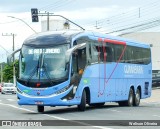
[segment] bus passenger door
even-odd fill
[[[76,90],[78,87],[84,72],[86,65],[86,47],[84,48],[75,50],[72,55],[72,65],[71,80],[71,84],[73,84]]]

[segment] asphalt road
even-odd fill
[[[123,123],[130,122],[137,122],[136,125],[139,121],[137,120],[142,120],[142,122],[148,120],[152,120],[156,122],[156,120],[160,120],[160,89],[155,89],[153,90],[152,91],[152,96],[149,98],[141,100],[141,103],[139,107],[119,107],[117,103],[107,103],[103,106],[98,108],[88,106],[85,112],[82,112],[78,111],[76,106],[68,107],[45,107],[45,112],[42,114],[37,113],[36,106],[21,106],[17,105],[16,99],[16,95],[9,94],[5,94],[5,95],[0,94],[0,120],[32,120],[30,121],[37,120],[53,120],[52,124],[56,123],[54,124],[63,124],[63,120],[68,120],[70,121],[69,126],[65,126],[65,129],[75,128],[82,129],[88,129],[92,128],[103,129],[122,129],[126,128],[135,129],[140,129],[145,128],[149,129],[153,128],[157,129],[160,127],[158,126],[115,126],[113,123],[110,127],[108,124],[100,125],[101,121],[97,121],[100,120],[107,120],[103,122],[108,122],[108,120],[114,120],[109,122],[117,122],[117,120],[122,120],[125,122]],[[55,128],[64,129],[64,126],[52,126],[53,129]],[[22,128],[21,126],[18,126],[9,128],[12,128],[18,129]],[[9,127],[8,126],[2,126],[3,129],[8,129]],[[85,120],[87,121],[80,121],[71,121],[69,120]],[[46,127],[37,127],[40,128],[51,128],[48,126],[44,126]],[[81,126],[73,126],[73,125],[78,123]],[[91,123],[90,124],[88,120],[97,120],[95,121],[91,121]],[[32,128],[38,128],[32,126],[28,129]],[[56,120],[61,120],[60,123],[57,121],[54,121]],[[24,128],[28,128],[29,127],[23,127]],[[89,125],[90,126],[85,126],[85,125]],[[97,125],[93,124],[97,123]],[[125,121],[128,120],[130,121]]]

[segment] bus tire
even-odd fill
[[[44,112],[44,106],[42,106],[38,105],[37,107],[37,111],[40,113]]]
[[[133,105],[135,106],[139,106],[140,102],[140,90],[138,89],[137,88],[136,93],[134,96],[134,101]]]
[[[78,104],[78,110],[81,111],[85,111],[86,107],[86,94],[85,90],[83,90],[82,97],[81,98],[81,102],[79,106]]]
[[[126,105],[129,106],[133,106],[134,98],[134,93],[132,88],[130,88],[128,99],[126,102]]]

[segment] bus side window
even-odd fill
[[[101,45],[99,45],[98,50],[99,48],[99,52],[100,62],[104,62],[105,59],[104,58],[106,53],[105,52],[105,48]]]
[[[103,62],[104,58],[104,54],[102,46],[96,46],[96,50],[98,54],[97,57],[98,55],[98,62]]]
[[[125,63],[132,63],[133,61],[133,51],[130,46],[127,46],[126,51],[125,49],[124,57]]]
[[[143,55],[142,56],[144,64],[146,64],[146,65],[150,63],[151,61],[151,54],[149,49],[143,49]]]
[[[86,48],[84,48],[79,50],[78,51],[78,65],[79,69],[83,69],[83,71],[86,65]]]
[[[137,47],[136,46],[133,50],[134,54],[134,62],[132,63],[139,64],[144,64],[142,50],[144,49]]]
[[[86,62],[86,48],[82,48],[84,49],[79,49],[74,52],[73,51],[72,58],[72,69],[71,84],[72,84],[76,86],[78,86],[80,81],[83,74],[84,68],[85,70]]]
[[[116,62],[119,61],[119,60],[124,48],[122,45],[116,45],[115,48],[115,60]],[[123,59],[123,56],[120,61],[121,62],[125,61]]]
[[[78,54],[77,50],[73,52],[72,57],[72,73],[78,73],[78,64],[77,66],[78,61],[77,58]]]
[[[113,60],[113,55],[112,48],[108,46],[106,46],[105,50],[106,48],[106,61],[108,62],[112,62]]]
[[[95,47],[98,47],[94,42],[91,47],[92,59],[92,63],[98,63],[99,59],[99,53],[97,48]]]
[[[91,63],[92,58],[91,49],[91,43],[89,41],[88,44],[86,46],[86,51],[87,61],[87,65],[90,65]]]

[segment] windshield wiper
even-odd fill
[[[46,69],[46,68],[43,64],[43,67],[41,68],[43,68],[47,78],[49,81],[52,86],[53,84],[53,82],[50,77],[47,70]]]
[[[27,85],[33,76],[34,76],[34,75],[36,71],[36,77],[37,75],[40,82],[41,76],[42,75],[44,74],[42,73],[44,69],[44,72],[51,85],[53,85],[53,83],[50,77],[46,68],[44,64],[44,56],[42,52],[39,56],[38,62],[36,67],[34,68],[27,81]]]
[[[27,85],[28,83],[34,75],[36,71],[37,74],[38,72],[38,64],[33,70],[32,72],[27,80]]]
[[[39,56],[37,65],[35,67],[31,73],[27,80],[27,85],[33,76],[34,76],[35,73],[35,71],[38,77],[38,73],[40,65],[40,56]]]

